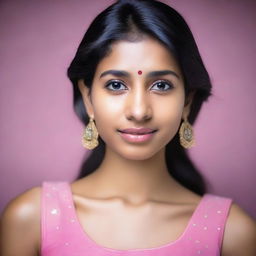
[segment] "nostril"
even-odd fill
[[[137,107],[136,109],[135,105],[128,113],[129,113],[128,116],[129,119],[133,119],[139,121],[146,121],[151,119],[152,117],[152,112],[150,108],[144,109],[146,108]]]
[[[127,118],[129,121],[133,121],[142,122],[148,121],[152,119],[152,116],[151,115],[139,116],[138,116],[131,114],[132,115],[128,115]]]

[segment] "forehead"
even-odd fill
[[[98,73],[103,70],[111,68],[124,69],[128,69],[132,70],[137,73],[139,69],[143,71],[149,69],[172,68],[178,72],[179,68],[176,60],[171,52],[162,44],[158,41],[154,39],[148,37],[136,42],[124,41],[118,41],[112,44],[109,54],[104,58],[100,62],[97,68]]]

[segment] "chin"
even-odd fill
[[[158,151],[153,150],[155,151],[140,148],[139,146],[137,149],[132,148],[132,149],[120,152],[116,152],[119,156],[125,159],[129,160],[140,161],[144,161],[149,159],[153,157],[158,154],[161,150],[160,148]]]

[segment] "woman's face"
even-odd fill
[[[90,96],[88,96],[88,88],[83,85],[82,80],[79,81],[79,87],[82,93],[88,115],[94,118],[99,134],[110,150],[127,159],[140,160],[148,159],[163,149],[166,145],[175,135],[178,130],[182,116],[185,112],[184,105],[185,98],[183,78],[178,65],[174,58],[165,47],[155,40],[148,37],[138,42],[119,41],[113,44],[109,55],[102,60],[97,67],[93,82]]]

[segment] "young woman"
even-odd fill
[[[45,182],[42,187],[36,187],[19,196],[8,205],[2,217],[1,226],[1,256],[30,256],[41,255],[45,256],[100,255],[166,256],[171,255],[180,256],[189,255],[256,256],[256,230],[254,220],[228,198],[206,194],[203,180],[186,154],[186,149],[194,144],[192,126],[203,102],[211,95],[211,84],[192,35],[185,21],[175,10],[163,3],[151,0],[122,0],[116,2],[97,16],[88,29],[68,70],[68,75],[74,87],[74,105],[79,116],[86,126],[82,140],[85,147],[93,151],[84,165],[80,178],[71,184],[64,182]]]

